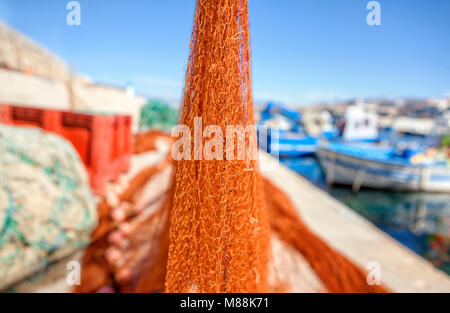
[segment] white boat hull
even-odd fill
[[[327,182],[331,184],[341,184],[350,185],[357,189],[362,186],[371,188],[410,191],[444,192],[450,194],[450,169],[445,167],[433,167],[398,164],[365,159],[327,149],[320,147],[317,153],[320,162],[326,174]]]

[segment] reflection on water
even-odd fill
[[[404,245],[430,261],[437,267],[450,274],[450,258],[449,254],[450,248],[450,194],[438,194],[403,192],[395,192],[363,189],[358,192],[353,192],[351,188],[335,186],[331,188],[326,185],[325,178],[318,162],[314,157],[290,159],[281,159],[282,163],[308,179],[313,183],[326,191],[369,220],[381,229]]]

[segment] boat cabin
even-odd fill
[[[367,107],[363,104],[357,104],[348,107],[344,115],[344,120],[338,126],[340,130],[341,134],[343,140],[348,141],[374,141],[378,139],[378,118],[376,113],[369,111]]]

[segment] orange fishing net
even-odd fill
[[[157,140],[160,139],[172,140],[172,137],[168,134],[162,131],[158,130],[153,130],[143,133],[138,133],[134,138],[134,145],[135,143],[134,152],[136,154],[138,154],[152,150],[154,150],[157,148],[156,143]]]
[[[98,213],[99,223],[97,227],[91,235],[91,243],[84,253],[82,261],[83,265],[80,285],[75,287],[75,292],[95,292],[104,286],[112,286],[119,290],[125,290],[130,287],[121,286],[120,282],[113,276],[128,264],[124,264],[120,267],[111,266],[105,257],[107,250],[110,246],[109,237],[118,227],[117,223],[112,217],[112,208],[104,198],[98,205]],[[159,225],[164,224],[164,220],[167,220],[167,210],[161,209],[151,215],[139,224],[139,229],[129,230],[128,232],[133,231],[133,236],[129,237],[132,240],[130,250],[133,250],[133,246],[142,247],[143,240],[151,243],[151,249],[155,250],[159,248],[158,244],[164,233],[160,229]],[[156,175],[170,164],[171,160],[169,156],[155,165],[144,169],[137,174],[131,181],[128,187],[120,196],[119,199],[122,203],[134,204],[137,196],[144,185]],[[159,135],[152,133],[148,137],[150,141]],[[161,285],[152,286],[152,290],[163,289]],[[133,213],[129,213],[128,219],[135,217]],[[165,269],[165,265],[160,267]],[[132,259],[129,263],[133,263]]]
[[[234,160],[226,160],[226,148],[222,140],[216,149],[222,149],[220,160],[195,160],[195,148],[191,152],[191,160],[181,160],[176,163],[171,218],[169,255],[167,264],[166,291],[171,292],[255,292],[268,291],[267,280],[267,269],[269,242],[267,217],[261,181],[256,161],[237,160],[237,143],[233,145]],[[240,125],[244,127],[254,124],[251,97],[248,20],[247,1],[209,1],[199,0],[196,9],[185,88],[181,123],[191,129],[193,147],[202,150],[194,141],[194,117],[201,117],[203,126],[216,125],[221,128],[222,134],[226,134],[226,125]],[[237,138],[248,145],[252,140],[256,146],[256,137]],[[203,138],[202,148],[209,139]]]
[[[184,151],[185,146],[179,147],[187,159],[175,161],[170,190],[166,193],[160,209],[143,219],[130,237],[131,257],[123,264],[112,266],[105,260],[104,254],[109,244],[104,237],[116,227],[107,214],[100,214],[101,222],[83,259],[82,284],[75,291],[92,292],[104,285],[111,285],[118,291],[150,292],[154,291],[179,292],[266,292],[276,290],[283,283],[272,279],[271,253],[270,230],[276,232],[280,238],[300,252],[310,264],[330,292],[372,292],[385,291],[381,286],[367,286],[364,272],[330,247],[303,224],[287,196],[267,180],[263,181],[256,162],[246,153],[244,159],[238,159],[238,147],[243,144],[247,153],[257,144],[252,132],[237,136],[231,148],[222,140],[219,144],[208,146],[221,130],[225,135],[227,125],[237,125],[245,127],[254,123],[251,90],[248,15],[248,0],[198,0],[195,15],[180,123],[188,127],[192,136],[189,141],[192,150]],[[172,162],[169,158],[156,165],[144,170],[135,178],[120,198],[131,203],[143,185]],[[155,136],[150,133],[137,138],[136,153],[155,148]],[[200,133],[194,126],[196,117],[202,117],[202,130],[211,125],[217,125],[220,131]],[[125,268],[132,269],[129,279],[119,280],[117,274]],[[210,149],[217,159],[206,160],[201,149]],[[108,212],[107,204],[101,203],[100,210]]]
[[[264,179],[264,189],[267,196],[267,203],[271,224],[272,230],[278,234],[282,240],[291,245],[303,255],[318,275],[326,287],[329,292],[385,292],[384,288],[378,285],[368,285],[366,279],[367,274],[346,258],[331,248],[320,238],[309,230],[309,228],[303,223],[298,215],[294,206],[289,198],[280,190],[267,179]]]

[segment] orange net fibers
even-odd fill
[[[161,138],[163,138],[171,141],[172,139],[170,135],[162,131],[158,130],[152,130],[150,131],[136,134],[134,138],[135,147],[134,148],[134,153],[137,154],[149,151],[150,150],[154,150],[157,148],[156,145],[156,141]]]
[[[303,255],[317,274],[329,292],[366,292],[370,293],[381,292],[387,292],[382,286],[374,285],[368,285],[366,281],[367,274],[346,258],[328,246],[323,240],[313,233],[310,230],[300,219],[293,204],[287,196],[267,179],[264,179],[264,189],[267,196],[267,204],[272,230],[277,233],[282,240],[294,247]]]
[[[166,292],[261,292],[268,291],[267,281],[269,241],[269,230],[261,181],[256,161],[237,160],[237,150],[239,143],[256,145],[256,137],[238,137],[231,151],[227,151],[222,139],[210,150],[219,156],[214,160],[196,160],[208,146],[206,142],[220,134],[216,133],[202,139],[201,145],[195,144],[194,118],[201,117],[203,129],[210,125],[219,125],[222,134],[226,134],[226,125],[239,125],[244,127],[254,124],[251,98],[248,19],[248,1],[226,0],[199,0],[196,9],[185,88],[181,124],[188,126],[192,135],[190,160],[176,161],[170,222],[170,242],[167,266]],[[234,160],[225,159],[229,152],[234,155]]]
[[[97,227],[91,235],[91,243],[84,253],[82,261],[83,265],[81,279],[81,284],[75,287],[74,292],[95,292],[102,287],[107,286],[112,286],[121,291],[121,286],[115,281],[114,274],[117,270],[106,261],[105,254],[110,245],[108,242],[108,235],[117,227],[111,217],[111,208],[104,198],[99,204],[97,209],[98,213],[99,223]],[[163,169],[170,164],[172,159],[168,158],[152,166],[144,169],[132,179],[127,189],[119,196],[119,201],[133,203],[134,198],[145,184]],[[152,215],[143,223],[146,227],[158,228],[151,224],[155,220],[160,221],[164,216],[164,210],[158,210],[163,211]],[[157,243],[162,236],[160,230],[156,229],[153,233],[152,243]],[[148,138],[153,139],[159,136],[150,132]],[[142,242],[141,238],[133,238],[135,241]],[[139,234],[139,232],[134,233]]]

